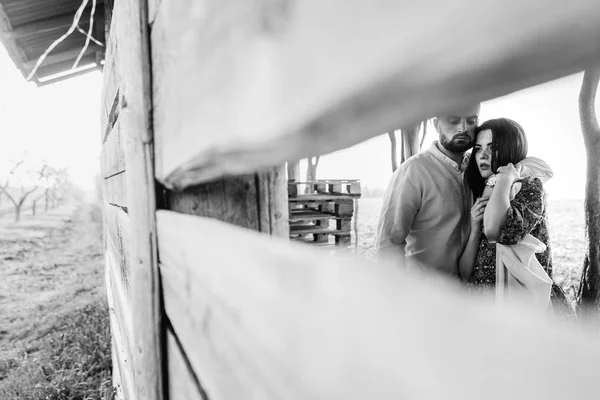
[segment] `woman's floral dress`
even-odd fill
[[[552,263],[550,237],[548,227],[546,195],[541,182],[538,178],[524,178],[518,181],[522,185],[520,190],[512,201],[505,220],[501,228],[501,233],[497,243],[508,245],[515,245],[529,233],[546,245],[546,250],[541,253],[536,253],[536,257],[549,276],[552,278]],[[473,272],[467,286],[475,291],[495,289],[496,271],[496,242],[490,242],[482,232]],[[570,302],[559,285],[553,283],[551,294],[551,301],[556,315],[571,317],[576,315]]]

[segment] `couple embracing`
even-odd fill
[[[549,306],[559,315],[572,316],[574,312],[562,289],[552,281],[552,262],[549,238],[546,197],[542,184],[552,177],[552,169],[540,159],[527,156],[528,147],[525,132],[517,122],[504,118],[489,120],[478,126],[480,105],[478,104],[447,116],[433,118],[433,124],[440,138],[430,148],[410,158],[395,171],[385,195],[377,231],[377,251],[379,258],[403,262],[408,271],[436,272],[461,280],[473,291],[493,290],[496,286],[497,266],[496,244],[517,245],[527,236],[544,244],[545,249],[534,255],[551,283]]]

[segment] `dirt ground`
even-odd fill
[[[10,374],[11,365],[16,365],[23,359],[34,357],[41,349],[43,338],[64,327],[66,316],[75,310],[82,309],[89,305],[105,302],[104,281],[104,261],[102,245],[102,211],[96,204],[83,204],[64,206],[36,216],[24,215],[22,221],[15,223],[9,215],[0,218],[0,382]]]

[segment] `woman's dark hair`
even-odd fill
[[[492,170],[496,173],[498,167],[506,165],[510,163],[516,164],[526,158],[528,150],[528,145],[526,136],[524,131],[520,124],[510,119],[504,118],[500,118],[487,121],[475,129],[475,138],[481,131],[491,130],[492,134],[492,155],[491,164]],[[481,177],[474,154],[472,152],[469,164],[466,170],[466,178],[473,193],[476,199],[481,196],[485,187],[485,179]]]

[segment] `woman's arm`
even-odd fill
[[[498,168],[497,179],[496,184],[492,193],[485,211],[483,220],[484,228],[484,232],[489,241],[497,241],[500,236],[502,226],[505,220],[508,208],[510,208],[511,192],[512,185],[519,179],[519,173],[520,169],[516,169],[511,162],[507,166]]]
[[[459,261],[459,275],[463,283],[467,283],[469,280],[473,271],[474,266],[477,253],[481,238],[481,224],[483,217],[485,208],[488,201],[488,197],[482,197],[475,202],[471,210],[471,228],[469,238],[465,249]]]

